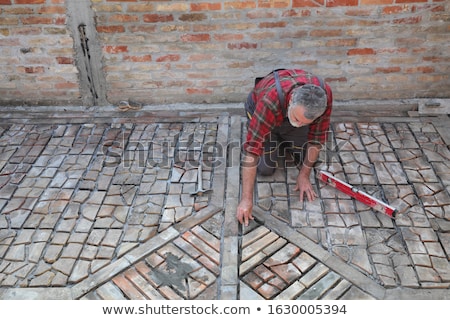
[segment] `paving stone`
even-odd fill
[[[324,265],[320,263],[319,263],[305,275],[300,279],[300,283],[304,285],[308,289],[312,284],[316,282],[321,278],[327,273],[329,269]]]
[[[5,257],[6,260],[13,261],[25,261],[26,255],[26,245],[24,244],[18,244],[20,245],[15,245],[11,246]]]
[[[396,273],[399,278],[401,285],[407,287],[419,287],[419,283],[416,274],[411,266],[399,266],[395,268]]]
[[[358,288],[354,286],[353,286],[339,299],[344,300],[375,300],[375,298]]]
[[[327,291],[338,282],[340,278],[336,273],[332,272],[330,272],[321,279],[311,287],[305,292],[300,295],[297,300],[316,300],[320,298]]]
[[[285,239],[292,230],[312,241],[312,245],[334,254],[332,258],[345,262],[345,267],[357,273],[368,274],[377,282],[388,288],[448,288],[449,231],[450,207],[448,163],[450,152],[432,123],[414,122],[400,123],[332,123],[333,142],[321,156],[324,161],[319,167],[385,201],[399,210],[396,220],[376,213],[341,192],[317,182],[312,174],[311,180],[321,197],[314,203],[301,203],[293,190],[298,170],[287,160],[280,161],[280,166],[272,177],[258,177],[256,192],[258,206],[288,226],[279,234],[253,221],[251,228],[243,229],[240,249],[237,240],[230,252],[237,258],[241,251],[249,257],[244,262],[228,269],[227,277],[235,281],[220,288],[215,279],[220,275],[222,220],[212,229],[198,226],[173,243],[187,256],[183,261],[198,269],[198,276],[188,278],[188,287],[147,287],[145,274],[128,283],[146,299],[153,294],[164,299],[184,299],[188,297],[211,297],[220,292],[258,299],[264,298],[246,283],[255,269],[265,263],[276,271],[263,285],[264,297],[294,299],[307,292],[316,298],[373,298],[367,288],[359,289],[357,285],[338,279],[333,289],[315,295],[305,287],[308,277],[313,278],[308,285],[322,281],[332,272],[328,269],[323,275],[311,275],[320,262]],[[62,125],[12,125],[0,132],[0,254],[0,280],[3,286],[61,286],[92,281],[92,275],[107,269],[113,259],[131,258],[130,251],[141,249],[164,229],[188,219],[195,219],[208,205],[211,198],[194,199],[188,195],[196,189],[196,170],[202,145],[228,144],[230,117],[208,117],[172,123],[168,120],[145,123]],[[204,182],[208,187],[215,186],[215,194],[225,193],[225,175],[233,175],[233,191],[235,199],[239,197],[239,170],[225,170],[224,166],[210,167],[211,159],[217,156],[210,150],[204,150]],[[132,293],[125,297],[112,281],[92,291],[87,296],[103,299],[107,297],[130,298]],[[236,141],[243,140],[246,130],[243,119],[236,115],[231,133]],[[291,246],[300,249],[291,254],[283,252]],[[74,259],[71,272],[64,259]],[[239,154],[233,161],[233,169],[239,165]],[[149,156],[141,157],[142,149]]]
[[[264,298],[255,291],[250,288],[246,285],[246,283],[241,281],[239,286],[240,290],[239,291],[239,295],[241,300],[264,300]]]
[[[275,273],[284,281],[282,285],[280,286],[276,286],[281,290],[285,288],[286,284],[288,284],[292,283],[296,280],[301,276],[301,272],[300,271],[294,264],[290,263],[284,263],[286,264],[281,264],[270,267],[271,270]]]
[[[242,254],[242,261],[246,261],[254,255],[259,253],[266,247],[277,240],[280,237],[274,233],[270,233],[253,243],[244,248]]]
[[[372,269],[370,260],[365,248],[352,248],[352,254],[351,263],[353,264],[362,270],[367,273],[372,274]]]
[[[300,249],[292,244],[288,244],[282,248],[264,262],[264,265],[268,267],[284,264],[290,261],[296,256],[300,253]]]

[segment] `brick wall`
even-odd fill
[[[103,89],[109,104],[130,98],[151,104],[185,102],[206,103],[235,102],[242,101],[251,87],[254,77],[264,75],[276,67],[302,68],[321,74],[333,87],[335,100],[373,99],[393,99],[435,97],[450,98],[450,2],[446,0],[206,0],[195,1],[91,0],[88,7],[93,13],[96,38],[86,43],[100,46],[98,62],[91,67],[105,76]],[[83,89],[83,65],[79,63],[82,57],[74,39],[80,36],[67,22],[70,17],[65,0],[0,0],[0,104],[67,105],[85,102],[84,96],[92,94]]]
[[[47,103],[61,101],[65,103],[75,103],[80,97],[77,73],[77,69],[74,63],[73,41],[65,25],[66,19],[66,12],[63,0],[57,1],[33,0],[0,0],[0,104],[6,104],[10,102],[35,104],[40,102]]]

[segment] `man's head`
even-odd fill
[[[293,90],[292,93],[288,108],[288,117],[292,126],[299,127],[310,124],[316,119],[323,114],[326,109],[327,103],[327,97],[325,91],[321,87],[311,84],[306,84]]]

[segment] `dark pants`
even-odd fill
[[[285,157],[287,152],[291,153],[297,166],[301,165],[306,150],[307,138],[309,130],[309,126],[305,126],[297,128],[292,126],[287,118],[285,118],[281,126],[275,127],[267,139],[264,143],[264,153],[260,158],[258,165],[258,173],[262,175],[272,175],[277,167],[279,157]],[[249,122],[255,109],[254,103],[249,94],[245,107],[246,112]]]

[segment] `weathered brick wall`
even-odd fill
[[[0,104],[15,103],[24,103],[33,104],[58,102],[73,103],[79,101],[80,96],[77,72],[74,60],[73,40],[66,27],[66,10],[63,0],[0,0]]]
[[[321,74],[331,84],[336,100],[371,99],[392,99],[434,97],[450,98],[450,2],[446,0],[251,0],[245,1],[217,0],[184,1],[114,0],[91,0],[88,8],[93,12],[96,38],[87,43],[100,45],[100,64],[91,66],[105,76],[103,89],[109,103],[131,98],[146,103],[206,102],[211,103],[242,101],[251,87],[254,76],[264,75],[276,67],[302,68]],[[80,74],[80,57],[73,39],[80,36],[68,26],[67,0],[0,0],[0,104],[20,103],[35,104],[72,104],[85,102],[84,96],[92,93],[86,92],[80,82],[86,81]]]

